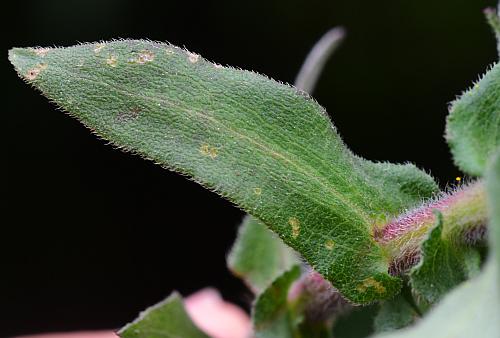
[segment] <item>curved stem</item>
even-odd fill
[[[306,58],[299,72],[295,81],[295,85],[297,88],[309,93],[313,92],[322,71],[327,61],[332,54],[338,47],[342,41],[345,35],[345,31],[341,26],[330,30],[322,36],[322,37],[313,47]]]
[[[485,236],[487,217],[487,208],[485,188],[481,180],[476,182],[466,185],[450,193],[443,194],[438,198],[405,213],[387,223],[374,227],[373,237],[381,246],[395,266],[404,262],[404,268],[399,270],[408,269],[419,261],[419,248],[429,232],[437,222],[436,210],[442,214],[443,220],[443,238],[448,240],[457,245],[472,245],[483,240]]]

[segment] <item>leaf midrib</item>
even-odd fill
[[[285,162],[293,166],[306,177],[312,178],[326,191],[349,209],[346,209],[363,221],[366,228],[372,223],[367,213],[347,199],[332,186],[319,177],[323,177],[313,174],[318,172],[308,165],[300,165],[279,152],[272,150],[266,145],[256,141],[250,137],[235,130],[226,125],[212,116],[207,115],[181,106],[173,101],[155,97],[142,95],[132,92],[121,86],[113,84],[100,80],[99,83],[112,88],[118,92],[125,95],[155,102],[163,103],[181,111],[185,112],[194,116],[202,118],[220,126],[228,132],[239,139],[243,139],[261,149],[266,153],[271,154]],[[85,77],[80,74],[77,75],[73,73],[70,77],[95,84],[96,79]],[[324,206],[336,214],[331,205],[309,195],[308,197],[319,204]],[[353,222],[352,225],[357,224]],[[64,75],[69,76],[69,74]]]

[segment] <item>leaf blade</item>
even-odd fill
[[[296,330],[296,323],[294,321],[293,314],[288,305],[288,292],[293,283],[300,278],[300,266],[295,266],[285,272],[275,280],[263,293],[259,295],[252,309],[252,319],[255,336],[261,338],[293,337]]]
[[[500,65],[496,64],[469,90],[462,95],[459,99],[452,103],[446,124],[446,138],[449,145],[455,162],[459,168],[470,175],[479,176],[483,175],[488,161],[500,143]]]
[[[280,275],[300,262],[295,253],[288,247],[273,233],[258,220],[250,216],[246,216],[240,227],[236,241],[233,246],[227,259],[230,270],[236,275],[244,279],[245,281],[256,294],[260,293]]]
[[[371,227],[381,216],[394,215],[436,191],[436,185],[430,177],[412,166],[370,162],[353,155],[338,136],[323,108],[303,93],[289,86],[282,85],[255,73],[217,66],[196,55],[170,45],[139,40],[125,40],[99,44],[91,44],[51,50],[13,49],[9,55],[19,74],[100,136],[126,150],[135,152],[168,168],[189,176],[206,187],[219,193],[261,220],[304,257],[352,301],[362,303],[389,297],[399,290],[400,281],[387,273],[388,259],[372,238]]]
[[[374,328],[377,333],[387,332],[403,328],[414,322],[419,316],[415,310],[401,294],[399,294],[393,299],[381,302],[379,311],[374,321]]]
[[[435,303],[439,300],[453,288],[469,278],[471,267],[468,265],[475,265],[471,270],[479,271],[480,261],[479,254],[474,247],[460,246],[452,241],[450,238],[444,238],[442,235],[444,225],[443,222],[443,216],[441,212],[435,211],[436,217],[436,224],[429,234],[427,239],[421,245],[421,258],[419,264],[412,269],[410,273],[410,283],[414,291],[431,304]]]
[[[122,338],[169,338],[173,337],[196,338],[208,338],[208,336],[196,327],[185,310],[181,297],[178,293],[174,292],[163,301],[143,311],[137,319],[120,330],[117,334]]]

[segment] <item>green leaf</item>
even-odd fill
[[[288,292],[291,286],[301,275],[299,266],[295,266],[277,278],[263,293],[259,295],[252,310],[252,317],[255,335],[258,338],[280,338],[295,337],[294,332],[296,332],[298,323],[294,321],[294,315],[288,303]]]
[[[284,272],[300,262],[296,254],[262,223],[256,219],[250,216],[246,216],[241,226],[235,243],[228,257],[228,265],[231,271],[236,275],[244,279],[248,286],[258,295],[279,276]]]
[[[301,270],[299,266],[296,265],[281,275],[258,296],[252,310],[252,318],[254,329],[255,338],[284,338],[288,337],[299,338],[331,338],[332,334],[332,327],[333,319],[317,318],[311,318],[308,314],[310,302],[308,291],[304,289],[304,285],[300,285]]]
[[[500,67],[497,63],[493,68],[486,73],[481,80],[452,104],[448,118],[447,117],[446,137],[451,149],[455,162],[460,169],[469,174],[479,176],[483,176],[487,162],[493,153],[500,144]]]
[[[359,306],[353,307],[353,310],[344,315],[339,316],[335,323],[333,331],[333,336],[336,338],[364,338],[369,336],[373,332],[374,321],[378,308],[378,303],[365,306]]]
[[[410,282],[413,289],[418,295],[423,297],[427,302],[432,303],[436,302],[453,288],[470,277],[471,273],[475,273],[479,269],[480,263],[480,256],[476,249],[469,247],[465,247],[453,242],[450,238],[442,236],[443,230],[443,216],[440,211],[435,211],[436,219],[436,224],[429,234],[427,239],[421,244],[421,258],[419,264],[413,268],[410,274]]]
[[[208,336],[201,331],[195,326],[186,312],[180,295],[174,292],[165,300],[149,308],[140,314],[139,318],[126,326],[119,331],[118,335],[123,338],[170,338],[174,337],[193,338],[208,338]]]
[[[491,246],[490,256],[481,273],[476,277],[463,283],[444,297],[442,301],[433,308],[423,320],[413,327],[389,334],[378,335],[374,338],[440,338],[444,337],[453,338],[467,338],[471,337],[492,338],[497,338],[500,333],[500,217],[500,151],[498,151],[487,173],[486,181],[489,203],[490,219],[489,230]]]
[[[146,41],[124,40],[54,49],[11,49],[9,58],[21,76],[98,135],[123,149],[134,152],[188,176],[232,201],[267,225],[353,302],[364,303],[393,296],[400,289],[401,280],[387,273],[390,259],[373,239],[372,228],[383,219],[396,215],[434,193],[438,189],[433,179],[412,165],[396,165],[366,161],[352,154],[345,146],[336,132],[323,108],[303,92],[254,73],[216,65],[198,56],[168,44]]]
[[[498,268],[496,262],[490,260],[482,273],[477,277],[464,283],[450,292],[436,307],[429,311],[428,315],[413,327],[406,329],[402,329],[393,333],[377,335],[376,338],[440,338],[444,337],[451,338],[468,338],[472,337],[491,338],[497,338],[500,331],[500,296],[498,290],[498,282],[496,275]]]
[[[419,315],[411,304],[407,301],[403,295],[400,294],[393,299],[381,302],[379,311],[376,317],[375,316],[374,327],[376,332],[387,332],[406,327],[415,321],[419,316]]]
[[[489,228],[489,237],[491,245],[491,254],[495,259],[498,273],[500,273],[500,148],[499,148],[492,160],[487,177],[487,189],[491,224]],[[500,275],[498,275],[498,281],[499,295],[500,293]]]

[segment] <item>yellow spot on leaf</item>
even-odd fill
[[[128,62],[133,63],[140,64],[144,64],[148,62],[152,62],[154,60],[155,56],[156,55],[152,52],[148,50],[143,50],[139,52],[136,57],[132,58],[129,59]]]
[[[46,56],[50,49],[48,48],[31,48],[31,49],[37,56],[42,57]]]
[[[107,45],[103,44],[97,44],[95,48],[94,49],[94,53],[99,54],[102,49]]]
[[[203,143],[200,147],[199,152],[200,150],[200,153],[213,159],[214,159],[218,156],[218,152],[217,148],[211,146],[205,143]]]
[[[463,179],[462,178],[458,176],[454,179],[458,182],[459,182]]]
[[[188,52],[187,51],[188,59],[191,63],[195,63],[198,62],[199,59],[199,55],[194,53]]]
[[[255,195],[261,195],[262,191],[262,189],[258,187],[254,188],[254,191]]]
[[[154,53],[151,53],[153,52],[146,50],[144,50],[140,52],[138,56],[137,63],[142,64],[153,61],[155,57]]]
[[[292,229],[292,236],[293,238],[297,238],[299,236],[300,232],[300,221],[295,217],[290,217],[288,221],[288,222]]]
[[[374,279],[374,278],[371,277],[366,279],[355,288],[360,292],[363,293],[367,291],[367,289],[372,288],[379,294],[384,294],[386,291],[385,287],[379,282]]]
[[[110,66],[111,67],[116,67],[117,61],[117,59],[115,55],[110,55],[106,60],[106,64]]]
[[[28,80],[32,80],[36,79],[41,72],[45,69],[47,68],[47,64],[43,63],[41,63],[39,64],[33,68],[27,71],[26,76],[26,77]]]
[[[333,250],[334,246],[335,246],[335,242],[334,241],[330,239],[331,240],[327,240],[325,244],[325,248],[328,250]]]

